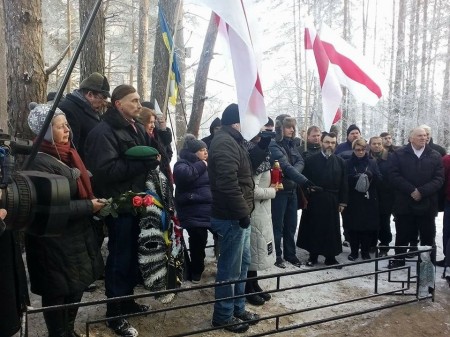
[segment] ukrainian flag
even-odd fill
[[[172,62],[172,66],[170,70],[170,95],[169,100],[171,104],[175,106],[176,104],[178,92],[178,86],[181,82],[181,78],[180,74],[176,55],[174,51]],[[172,35],[171,33],[164,14],[159,6],[159,21],[164,42],[170,55],[173,45]]]

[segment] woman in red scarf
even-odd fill
[[[103,263],[99,249],[96,242],[96,235],[91,220],[94,214],[104,206],[93,194],[89,174],[71,142],[71,132],[64,113],[57,108],[52,121],[46,132],[38,154],[30,169],[60,175],[67,178],[70,189],[70,210],[69,221],[61,224],[61,235],[57,237],[40,237],[27,234],[25,240],[28,270],[30,275],[31,291],[36,294],[42,296],[42,306],[49,306],[80,302],[85,288],[98,278],[103,268]],[[74,337],[79,336],[74,330],[74,324],[77,313],[77,308],[67,309],[67,314],[62,310],[44,312],[44,317],[50,337],[59,337],[63,336]],[[30,128],[35,134],[39,134],[51,106],[31,103],[28,121]]]

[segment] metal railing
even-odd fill
[[[289,276],[316,273],[336,268],[336,265],[297,270],[288,272],[266,275],[242,280],[263,280],[276,279],[276,285],[274,289],[264,290],[264,293],[274,294],[308,288],[360,278],[373,277],[373,294],[348,299],[294,310],[288,310],[274,314],[261,316],[257,321],[267,321],[274,320],[274,326],[266,331],[246,336],[264,336],[302,328],[386,309],[424,300],[434,300],[434,292],[425,296],[419,296],[420,265],[421,261],[420,254],[428,252],[435,256],[435,247],[427,249],[418,249],[417,251],[383,257],[376,255],[375,259],[351,262],[339,265],[339,268],[348,268],[364,264],[374,263],[374,271],[359,273],[321,281],[286,286],[282,287],[282,281]],[[163,296],[169,294],[189,293],[209,289],[213,290],[216,285],[229,285],[237,282],[230,281],[162,291],[79,303],[39,308],[30,308],[26,311],[24,326],[21,336],[28,337],[28,316],[53,310],[65,310],[67,317],[67,310],[71,308],[94,306],[126,300]],[[334,314],[327,317],[293,324],[282,324],[280,320],[284,317],[341,306],[362,301],[367,301],[377,298],[395,295],[401,295],[394,303],[391,296],[386,303],[381,303],[369,308],[364,308],[339,314]],[[103,324],[112,319],[145,316],[150,319],[156,314],[165,313],[208,305],[215,303],[213,292],[211,290],[211,300],[203,300],[193,303],[189,300],[189,303],[156,309],[152,309],[148,312],[131,314],[107,318],[88,319],[85,323],[85,335],[89,337],[91,325]],[[223,327],[212,327],[189,331],[181,331],[169,337],[175,337],[196,335],[216,330],[222,329]],[[380,262],[391,260],[395,259],[403,259],[408,263],[403,266],[389,269],[380,268]],[[383,282],[394,289],[380,292],[380,282]],[[241,295],[228,298],[227,299],[244,297],[247,295]],[[382,274],[387,274],[387,279],[381,280]],[[406,247],[392,247],[388,248],[408,248]],[[301,277],[296,278],[301,281]]]

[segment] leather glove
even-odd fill
[[[307,180],[303,185],[302,187],[311,191],[319,192],[323,191],[323,188],[319,186],[317,186],[312,182],[313,181]]]
[[[260,141],[257,143],[258,147],[264,150],[266,150],[268,147],[271,141],[271,138],[269,137],[261,137]]]
[[[248,216],[244,217],[240,219],[239,220],[239,226],[244,229],[248,228],[250,225],[250,218],[251,217]]]

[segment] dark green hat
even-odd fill
[[[94,72],[88,77],[82,81],[79,88],[82,89],[90,90],[96,92],[98,92],[108,97],[110,97],[110,87],[108,81],[106,77],[97,72]]]
[[[135,146],[130,148],[125,152],[125,156],[129,159],[136,160],[142,160],[155,159],[158,154],[159,154],[158,150],[152,147],[148,146]]]

